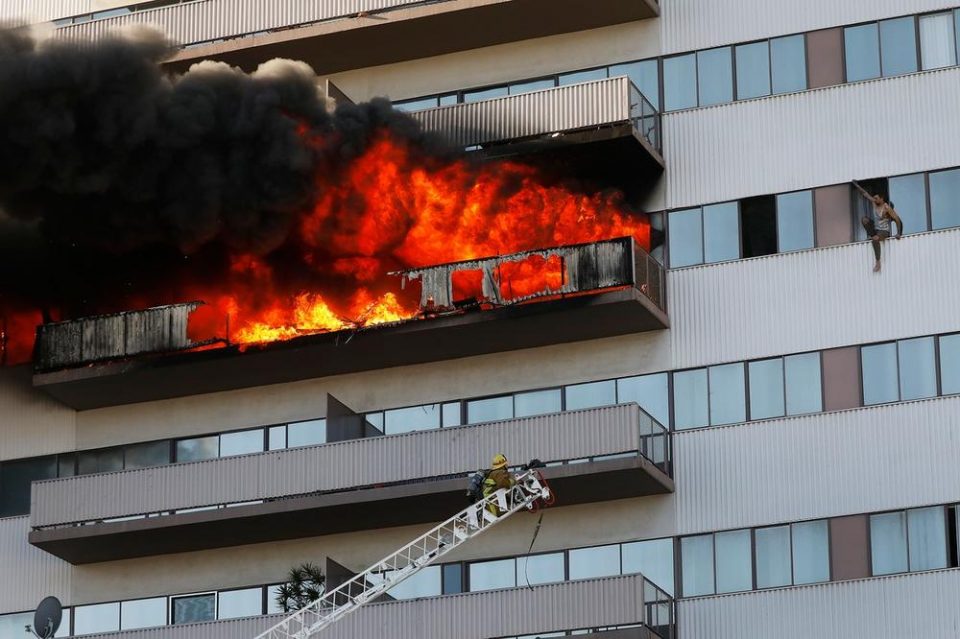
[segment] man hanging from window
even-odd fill
[[[891,236],[890,222],[894,221],[898,229],[895,238],[899,240],[903,232],[903,225],[901,219],[895,210],[892,202],[887,202],[881,194],[871,195],[854,180],[853,184],[862,196],[872,204],[872,215],[863,217],[860,221],[872,243],[875,256],[874,272],[879,272],[881,268],[881,247],[880,243]]]

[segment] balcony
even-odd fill
[[[489,639],[576,630],[579,636],[598,639],[671,639],[675,638],[674,601],[641,575],[632,575],[430,598],[369,604],[325,631],[323,637],[331,639],[352,639],[381,636],[387,628],[390,639]],[[274,615],[225,621],[190,624],[89,636],[93,639],[221,639],[252,638],[280,621],[283,616]],[[630,625],[632,627],[601,632],[594,629]]]
[[[543,470],[564,505],[672,493],[670,433],[633,403],[482,424],[359,439],[316,446],[179,464],[34,482],[32,492],[30,543],[71,563],[77,564],[440,521],[463,507],[466,475],[484,466],[493,444],[515,462],[536,458],[555,463]]]

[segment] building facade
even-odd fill
[[[402,345],[435,336],[390,335],[342,366],[327,363],[329,344],[311,341],[300,351],[198,358],[182,353],[167,368],[98,362],[69,369],[0,368],[0,638],[21,637],[39,600],[53,594],[66,606],[61,636],[146,637],[252,637],[279,620],[274,595],[290,567],[308,561],[325,565],[327,576],[360,571],[461,507],[465,475],[501,449],[517,463],[539,456],[560,500],[542,519],[519,514],[337,625],[328,635],[491,639],[602,634],[604,638],[955,637],[960,631],[960,436],[960,144],[960,5],[952,0],[604,0],[595,2],[516,0],[351,0],[269,3],[253,0],[12,2],[0,6],[0,19],[25,16],[65,37],[94,38],[129,23],[159,24],[183,45],[171,68],[212,57],[248,68],[276,56],[306,59],[353,102],[385,95],[424,125],[467,148],[487,155],[564,152],[631,193],[666,239],[650,253],[663,267],[662,297],[638,280],[629,299],[602,297],[588,315],[560,305],[541,315],[555,327],[499,317],[495,329],[516,338],[469,338],[487,346],[439,346],[433,356]],[[904,239],[883,243],[883,269],[878,274],[859,219],[871,212],[849,183],[854,179],[891,199],[904,222]]]

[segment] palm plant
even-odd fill
[[[277,589],[276,600],[277,605],[282,608],[284,612],[290,612],[302,609],[323,595],[325,588],[325,578],[318,565],[310,563],[305,563],[290,569],[288,580]]]

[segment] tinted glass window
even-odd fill
[[[546,554],[518,557],[517,562],[517,572],[516,583],[521,586],[563,582],[565,578],[565,562],[563,553]]]
[[[915,17],[909,16],[902,18],[880,21],[881,63],[883,76],[893,76],[918,71],[917,56]]]
[[[569,551],[569,576],[570,580],[577,579],[592,578],[617,575],[621,573],[620,556],[620,548],[618,544],[598,547],[577,549]]]
[[[714,594],[714,580],[713,535],[707,535],[681,538],[681,551],[682,577],[683,596],[689,597],[703,595]]]
[[[45,457],[0,463],[0,517],[29,514],[30,504],[30,490],[32,481],[52,478],[56,477],[57,469],[56,456]]]
[[[702,208],[703,224],[704,262],[715,262],[738,259],[740,255],[739,207],[736,202],[705,206]]]
[[[745,398],[744,366],[740,363],[709,367],[710,424],[717,425],[734,423],[746,421]]]
[[[671,267],[680,267],[703,263],[703,245],[701,208],[669,212],[668,238],[670,263]]]
[[[167,621],[167,600],[165,596],[155,598],[121,602],[120,609],[120,629],[125,630],[154,627],[166,625]]]
[[[512,396],[503,396],[499,397],[467,401],[467,423],[471,424],[498,420],[509,419],[513,417],[513,400]]]
[[[733,80],[731,47],[715,49],[697,52],[699,99],[700,106],[705,106],[733,101]]]
[[[417,573],[398,584],[388,590],[388,594],[396,599],[405,600],[438,596],[442,594],[441,577],[441,566],[427,566]]]
[[[442,578],[443,594],[457,594],[463,592],[463,564],[460,563],[442,564]]]
[[[604,406],[616,405],[616,388],[615,379],[569,386],[565,387],[565,394],[566,410],[572,410]]]
[[[619,403],[626,403],[635,402],[662,425],[669,425],[669,404],[668,377],[667,373],[656,374],[626,378],[617,380],[617,399]]]
[[[770,43],[771,54],[772,92],[776,94],[805,90],[807,85],[805,38],[803,34],[772,39]]]
[[[622,544],[622,574],[642,574],[670,595],[674,594],[674,565],[673,538],[660,539],[634,542]]]
[[[560,75],[558,80],[559,86],[569,85],[589,81],[605,79],[607,76],[607,68],[602,68],[584,71],[579,71]]]
[[[426,405],[395,409],[385,411],[384,423],[385,427],[384,433],[388,435],[416,431],[440,428],[441,410],[439,404]]]
[[[846,71],[847,82],[851,82],[879,77],[880,73],[879,38],[878,25],[875,23],[853,27],[844,29]]]
[[[937,388],[934,337],[926,337],[902,341],[898,342],[900,393],[901,400],[908,400],[936,396]]]
[[[546,389],[548,390],[521,393],[517,393],[514,398],[515,408],[515,416],[519,417],[548,414],[562,411],[561,402],[561,389]]]
[[[156,466],[170,463],[170,441],[160,441],[141,444],[130,445],[125,448],[124,455],[124,467],[128,469]]]
[[[76,475],[76,455],[70,454],[61,454],[57,456],[58,477],[68,477]]]
[[[784,357],[785,384],[786,388],[786,411],[789,416],[822,411],[822,391],[820,353],[808,353]]]
[[[751,535],[750,530],[740,530],[716,533],[715,537],[716,571],[716,583],[717,593],[735,592],[752,589]]]
[[[737,79],[737,99],[747,99],[767,95],[771,93],[770,70],[770,59],[769,42],[760,42],[737,46],[735,50]]]
[[[777,195],[777,211],[778,245],[781,252],[810,248],[814,246],[813,215],[813,199],[811,190]]]
[[[919,30],[920,34],[922,68],[926,70],[956,65],[956,46],[954,32],[954,21],[951,13],[936,14],[920,16]]]
[[[256,429],[246,431],[227,433],[220,436],[220,456],[224,457],[252,453],[263,452],[264,446],[264,433],[263,429]]]
[[[119,447],[106,449],[78,452],[78,474],[84,474],[118,471],[123,469],[123,449]]]
[[[897,368],[897,348],[895,343],[889,343],[872,346],[862,347],[861,352],[862,362],[863,394],[864,404],[869,405],[897,401],[899,398]]]
[[[120,603],[107,603],[85,606],[78,606],[74,608],[74,634],[78,635],[119,630],[120,614]]]
[[[686,371],[675,373],[673,377],[674,393],[674,420],[676,430],[704,426],[708,425],[707,369],[697,369],[699,370]]]
[[[756,558],[757,588],[763,588],[776,587],[790,584],[792,579],[791,564],[790,530],[788,526],[755,529]]]
[[[870,519],[870,534],[872,565],[873,575],[881,575],[908,571],[907,543],[906,534],[906,518],[903,512],[872,515]]]
[[[319,419],[287,424],[287,445],[289,448],[322,444],[326,442],[326,419]]]
[[[460,402],[452,402],[443,404],[442,409],[442,425],[445,427],[461,425],[462,423],[462,413],[461,415],[462,406]]]
[[[180,624],[214,620],[215,594],[208,594],[174,598],[171,599],[172,624]]]
[[[467,103],[500,97],[508,95],[508,88],[504,86],[464,92],[463,95],[463,102]]]
[[[895,208],[903,223],[903,233],[916,233],[928,230],[927,213],[926,183],[924,174],[907,175],[888,179],[890,200],[894,203]]]
[[[609,71],[609,77],[615,77],[627,75],[645,97],[656,109],[660,110],[659,89],[659,72],[657,60],[648,60],[639,62],[610,66]]]
[[[555,81],[551,78],[512,84],[509,87],[509,95],[515,95],[544,89],[553,88],[555,85]]]
[[[947,550],[945,509],[941,507],[907,510],[909,548],[909,565],[911,571],[938,569],[947,567]]]
[[[231,619],[258,615],[263,614],[263,588],[250,588],[239,590],[226,591],[218,593],[218,607],[217,611],[218,619]]]
[[[176,462],[182,462],[196,461],[217,458],[219,453],[219,440],[218,436],[211,436],[207,437],[181,440],[176,442]]]
[[[960,393],[960,334],[939,337],[940,350],[941,392],[944,394],[955,394]]]
[[[929,174],[932,228],[939,229],[960,226],[960,169],[949,170]]]
[[[830,571],[828,529],[828,521],[820,521],[806,522],[792,525],[792,537],[794,584],[802,584],[822,582],[830,580]]]
[[[663,59],[664,89],[664,110],[669,111],[688,108],[697,106],[696,54],[689,54]]]
[[[516,571],[514,558],[500,560],[471,563],[469,567],[469,591],[478,591],[516,587]]]
[[[781,358],[750,362],[748,368],[750,391],[750,418],[755,420],[785,415],[785,409],[783,367],[783,362]]]
[[[398,102],[393,105],[396,109],[407,112],[416,111],[431,108],[438,106],[438,101],[436,96],[432,96],[427,98]]]

